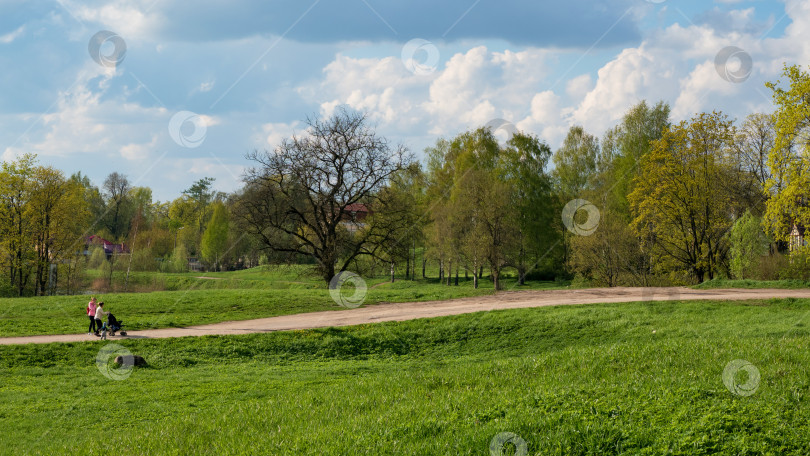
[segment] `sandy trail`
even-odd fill
[[[368,323],[417,319],[495,310],[563,305],[641,301],[684,300],[739,300],[781,298],[810,298],[810,289],[726,289],[698,290],[680,287],[642,288],[618,287],[564,290],[508,291],[487,296],[463,298],[453,300],[399,303],[386,303],[361,308],[307,313],[250,320],[224,322],[190,327],[132,331],[125,337],[109,337],[108,340],[140,338],[165,338],[210,335],[225,335],[318,328],[334,326],[347,326]],[[97,337],[85,334],[67,334],[0,338],[0,345],[38,343],[96,341]]]

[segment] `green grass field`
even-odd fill
[[[699,289],[728,288],[746,288],[750,289],[759,288],[774,288],[791,289],[810,288],[810,282],[801,280],[793,280],[789,279],[781,280],[741,280],[719,279],[707,281],[693,287]]]
[[[124,341],[119,344],[147,359],[151,366],[118,372],[124,380],[111,380],[102,374],[93,361],[105,342],[0,347],[0,454],[137,454],[488,455],[491,439],[501,432],[513,432],[526,442],[529,454],[576,455],[704,455],[810,454],[810,332],[807,328],[810,300],[786,299],[750,302],[668,302],[567,306],[503,311],[352,327],[239,336]],[[721,378],[726,364],[738,358],[751,362],[762,375],[753,396],[732,395]]]

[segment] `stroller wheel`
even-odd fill
[[[126,331],[121,331],[120,334],[121,336],[125,336],[127,335]]]

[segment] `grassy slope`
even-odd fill
[[[810,282],[801,280],[740,280],[718,279],[707,281],[693,287],[699,289],[728,288],[778,288],[789,289],[810,288]]]
[[[121,344],[150,361],[152,367],[135,369],[127,380],[113,381],[102,376],[92,362],[101,344],[62,344],[0,347],[0,454],[106,453],[125,454],[354,454],[485,455],[491,438],[501,431],[515,432],[528,442],[529,454],[680,454],[809,454],[810,446],[810,336],[806,324],[810,301],[789,299],[754,302],[667,302],[570,306],[504,311],[344,328],[239,336],[127,341]],[[726,363],[739,357],[755,364],[763,376],[758,391],[751,397],[732,396],[720,379]]]

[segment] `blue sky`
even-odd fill
[[[450,136],[500,117],[558,147],[570,125],[578,124],[600,137],[633,104],[641,100],[669,102],[678,121],[704,110],[720,109],[737,118],[772,108],[764,82],[778,78],[783,63],[810,64],[810,4],[802,1],[659,1],[631,0],[546,2],[471,0],[393,2],[378,0],[329,0],[290,2],[252,0],[182,2],[167,0],[33,2],[0,0],[0,152],[6,161],[28,151],[69,174],[80,170],[99,184],[110,171],[124,172],[135,184],[153,187],[155,200],[173,199],[198,178],[214,176],[218,190],[237,190],[248,150],[273,148],[283,137],[302,130],[304,117],[327,114],[341,104],[367,111],[380,132],[418,154],[440,136]],[[731,45],[736,49],[723,67],[715,64],[716,56]],[[95,35],[100,43],[94,59],[89,44]]]

